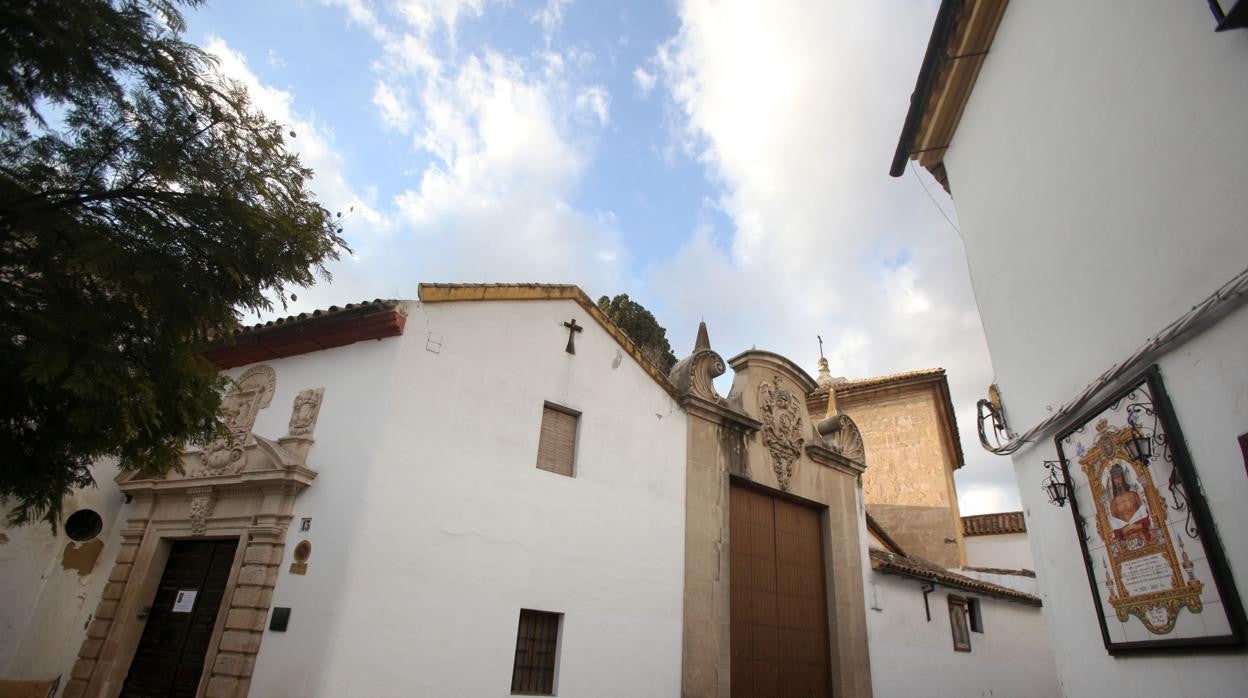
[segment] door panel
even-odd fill
[[[730,493],[731,597],[731,692],[734,697],[810,696],[819,697],[830,696],[830,669],[821,526],[819,511],[733,484]]]
[[[238,545],[237,539],[212,541],[178,541],[174,542],[137,650],[121,693],[122,698],[194,698],[202,675],[205,657]],[[174,608],[179,592],[189,590],[196,592],[189,611]]]

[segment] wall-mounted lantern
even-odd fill
[[[1152,457],[1152,438],[1146,434],[1143,430],[1138,427],[1133,427],[1132,434],[1130,438],[1122,442],[1123,447],[1131,459],[1142,466],[1147,467]]]
[[[1071,498],[1071,491],[1062,469],[1061,461],[1044,461],[1043,465],[1049,471],[1042,483],[1042,487],[1051,503],[1060,507],[1064,507],[1066,502]]]

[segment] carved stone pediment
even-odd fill
[[[277,439],[271,439],[252,432],[258,413],[270,404],[276,387],[276,374],[269,366],[257,366],[248,370],[236,381],[222,401],[227,433],[197,449],[189,449],[181,455],[181,470],[171,471],[162,477],[154,478],[138,472],[124,472],[116,479],[123,493],[139,498],[176,495],[187,499],[192,533],[201,534],[206,530],[221,496],[274,491],[293,494],[308,486],[317,473],[307,466],[307,459],[325,388],[303,390],[295,397],[289,424],[289,434]]]

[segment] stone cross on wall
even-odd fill
[[[575,318],[561,324],[561,325],[569,329],[569,338],[565,349],[567,353],[575,355],[576,354],[574,340],[575,334],[583,331],[583,327],[578,325]]]

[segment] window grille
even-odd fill
[[[520,614],[511,690],[512,694],[553,695],[559,624],[561,614],[523,609]]]

